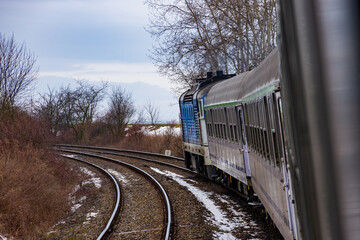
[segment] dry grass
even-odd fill
[[[140,130],[142,125],[134,125],[129,131],[127,137],[123,139],[123,141],[117,144],[111,145],[114,147],[128,149],[144,151],[159,153],[164,154],[165,150],[171,150],[172,156],[183,157],[182,144],[182,139],[181,135],[177,135],[174,130],[174,128],[170,128],[165,134],[161,135],[147,135],[138,130]]]
[[[67,167],[66,162],[62,160],[56,160],[56,157],[46,150],[49,143],[46,133],[39,122],[24,113],[18,113],[15,118],[9,119],[0,119],[0,234],[17,239],[37,239],[51,227],[61,219],[65,218],[69,210],[68,201],[68,195],[71,191],[74,185],[78,183],[79,179],[78,175]]]

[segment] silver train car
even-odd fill
[[[281,96],[282,96],[286,142],[287,157],[291,174],[298,222],[300,239],[315,239],[334,240],[338,239],[353,240],[360,240],[360,70],[360,30],[359,26],[360,8],[358,0],[304,0],[300,1],[291,0],[287,1],[279,1],[279,37]]]
[[[276,48],[257,68],[217,84],[212,87],[207,95],[205,102],[205,115],[207,126],[210,157],[212,165],[221,170],[219,174],[222,178],[236,182],[240,191],[251,188],[257,195],[285,239],[297,238],[297,231],[294,201],[291,185],[290,173],[287,167],[288,163],[285,154],[282,111],[280,88],[280,81],[278,71],[279,56]]]
[[[193,161],[187,166],[206,171],[208,176],[235,188],[251,197],[255,192],[285,239],[347,239],[351,240],[360,239],[360,96],[359,11],[359,2],[350,0],[304,1],[277,1],[279,36],[278,49],[274,50],[257,68],[209,86],[201,96],[202,110],[202,133],[206,135],[206,161]],[[191,153],[195,160],[200,157]]]

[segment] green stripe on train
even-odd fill
[[[269,93],[273,92],[276,88],[276,82],[275,82],[253,93],[252,93],[239,101],[238,100],[224,103],[208,105],[209,106],[205,106],[205,109],[207,109],[219,107],[226,107],[235,106],[239,103],[237,102],[245,103],[264,96]]]

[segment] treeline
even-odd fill
[[[99,105],[106,95],[107,83],[102,83],[100,87],[85,81],[77,81],[77,86],[73,89],[69,87],[63,87],[58,90],[51,90],[47,93],[42,95],[40,99],[34,104],[32,113],[42,121],[47,127],[49,134],[55,138],[57,137],[62,141],[68,141],[76,143],[89,143],[90,140],[101,135],[106,135],[106,140],[105,144],[118,140],[124,136],[126,127],[135,114],[135,107],[130,94],[119,87],[113,88],[109,97],[108,110],[101,116],[98,109],[105,107]]]

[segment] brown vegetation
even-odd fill
[[[65,217],[69,210],[68,201],[68,197],[75,184],[80,180],[78,176],[75,172],[70,170],[65,161],[56,158],[51,152],[46,149],[51,141],[41,123],[26,113],[17,111],[15,115],[7,118],[0,116],[0,234],[10,237],[9,236],[19,239],[37,239],[52,226]]]
[[[182,144],[182,136],[175,133],[174,128],[176,126],[175,124],[169,125],[170,127],[168,131],[164,134],[152,135],[148,135],[141,131],[140,130],[143,125],[138,124],[131,127],[128,132],[127,136],[124,140],[119,143],[111,145],[114,147],[124,149],[138,150],[159,153],[164,154],[165,150],[171,150],[171,155],[179,157],[183,157]]]

